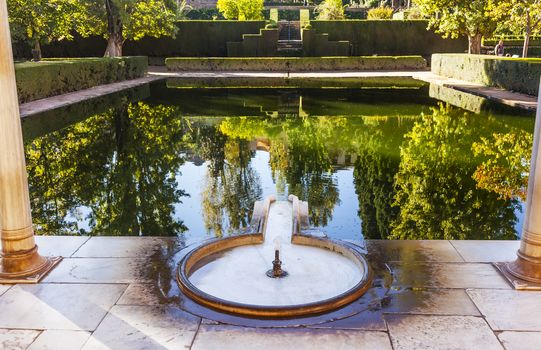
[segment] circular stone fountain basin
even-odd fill
[[[264,317],[292,317],[325,312],[345,305],[361,296],[369,286],[370,270],[365,258],[352,246],[343,242],[298,233],[291,235],[294,224],[295,211],[290,202],[282,201],[271,204],[266,218],[264,234],[245,234],[211,241],[195,249],[186,256],[181,263],[178,276],[179,285],[186,294],[199,303],[223,311],[247,316]],[[275,243],[277,236],[281,242],[280,252],[281,268],[289,273],[286,278],[269,278],[265,272],[272,268],[275,249]]]

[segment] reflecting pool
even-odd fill
[[[274,193],[284,200],[291,193],[309,202],[311,223],[332,237],[347,239],[516,239],[522,225],[522,213],[535,118],[494,106],[489,112],[485,101],[469,103],[471,112],[451,105],[434,97],[434,89],[424,85],[398,89],[176,89],[158,83],[58,110],[25,118],[23,122],[32,206],[37,233],[57,235],[74,234],[109,235],[182,236],[189,240],[232,234],[248,223],[254,202]]]

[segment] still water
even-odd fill
[[[182,236],[188,239],[228,235],[248,224],[254,202],[274,193],[282,200],[292,193],[309,203],[311,223],[332,237],[346,239],[516,239],[522,225],[522,212],[534,124],[533,117],[474,100],[463,103],[473,113],[434,98],[433,89],[425,85],[398,89],[175,89],[159,83],[40,115],[25,118],[23,122],[32,206],[37,233],[57,235],[74,234],[107,235]]]

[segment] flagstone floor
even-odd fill
[[[490,262],[513,260],[519,243],[515,241],[368,241],[366,247],[371,263],[392,277],[384,293],[378,294],[383,286],[374,286],[365,296],[370,299],[370,307],[361,312],[349,312],[357,306],[349,306],[331,316],[326,315],[297,320],[263,321],[223,315],[196,305],[177,291],[174,279],[175,263],[185,250],[186,242],[172,238],[98,237],[36,237],[42,255],[61,255],[65,260],[38,285],[0,285],[0,349],[7,349],[212,349],[514,349],[539,349],[541,342],[541,292],[513,290]]]

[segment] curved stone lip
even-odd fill
[[[294,196],[288,196],[293,205],[293,230],[291,242],[296,244],[326,249],[343,255],[356,263],[364,272],[363,276],[356,285],[344,292],[330,298],[308,303],[276,306],[245,304],[222,299],[204,292],[191,283],[189,279],[192,273],[199,268],[198,264],[211,255],[226,251],[241,246],[259,244],[263,243],[268,211],[271,203],[275,201],[274,197],[269,197],[263,202],[256,202],[252,223],[249,228],[257,232],[250,232],[230,237],[213,239],[203,243],[192,250],[180,261],[177,273],[177,282],[183,293],[201,305],[220,311],[236,315],[259,318],[292,318],[325,313],[347,305],[361,297],[370,288],[373,275],[369,263],[356,247],[346,242],[304,234],[300,231],[308,225],[307,214],[307,205]]]

